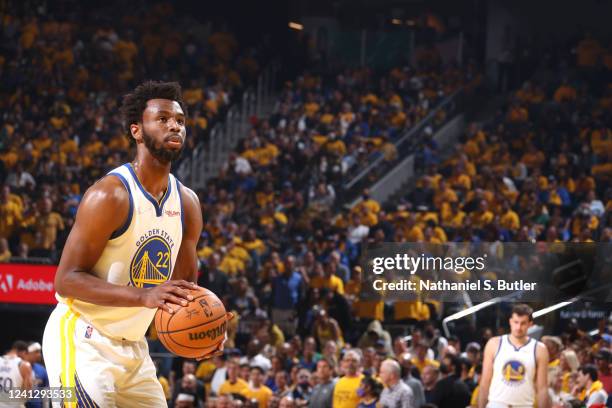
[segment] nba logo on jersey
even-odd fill
[[[162,235],[156,235],[149,238],[140,245],[132,260],[130,268],[130,283],[134,286],[140,288],[146,288],[156,286],[164,282],[169,279],[171,270],[171,245],[164,239]]]
[[[92,326],[87,326],[85,334],[85,338],[90,339],[92,334],[93,328]]]
[[[502,377],[505,383],[509,385],[518,385],[522,384],[525,380],[525,367],[520,361],[514,360],[510,360],[504,364],[502,369],[503,373]]]

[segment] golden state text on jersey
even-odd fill
[[[146,288],[158,285],[166,281],[171,277],[172,271],[172,266],[171,262],[174,243],[171,237],[166,231],[156,228],[142,235],[136,243],[137,249],[130,265],[130,285],[140,288]]]

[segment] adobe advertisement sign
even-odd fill
[[[58,302],[55,300],[54,279],[57,266],[53,265],[8,264],[0,264],[0,303],[44,304],[54,304]]]

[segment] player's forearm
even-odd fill
[[[62,279],[56,279],[56,290],[61,297],[68,298],[75,298],[90,303],[105,306],[133,307],[142,305],[142,301],[141,297],[143,289],[132,287],[112,284],[101,279],[86,272],[78,271],[71,271],[63,274]]]
[[[481,382],[479,390],[477,405],[478,408],[485,408],[488,402],[489,386],[491,385],[487,384],[486,385]]]
[[[537,392],[537,407],[540,408],[548,408],[550,407],[548,389],[545,387],[540,387]]]

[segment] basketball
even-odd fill
[[[158,309],[155,316],[155,325],[160,341],[169,351],[179,356],[187,358],[196,358],[204,355],[216,349],[224,340],[227,327],[225,307],[222,302],[214,293],[207,289],[199,287],[190,291],[194,299],[182,307],[173,304],[175,312],[171,314],[162,309]]]

